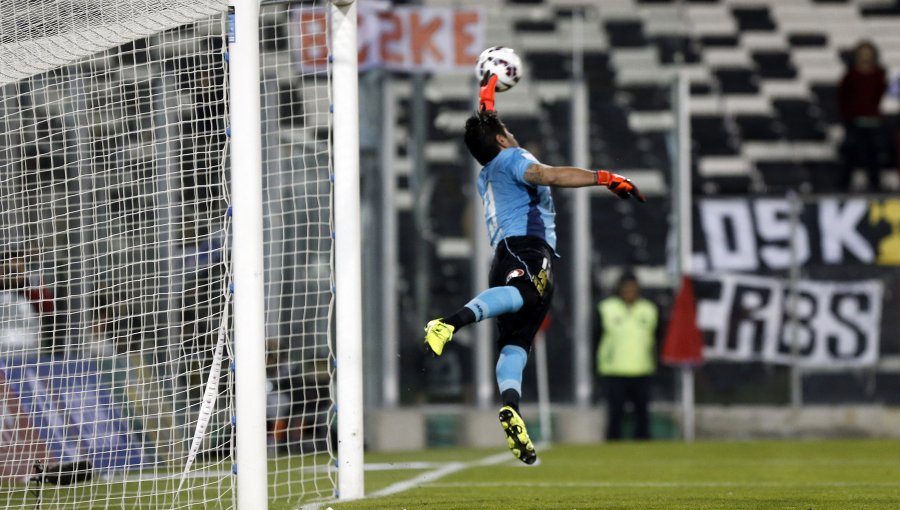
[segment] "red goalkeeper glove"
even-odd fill
[[[598,185],[605,186],[622,199],[627,199],[632,196],[641,202],[646,202],[644,197],[633,182],[623,176],[604,170],[600,170],[596,172]]]
[[[498,78],[495,74],[488,72],[482,77],[479,98],[479,111],[495,111],[494,108],[496,85]]]

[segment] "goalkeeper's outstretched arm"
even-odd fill
[[[568,166],[561,166],[557,167],[536,163],[529,166],[524,175],[524,179],[531,184],[565,188],[574,188],[600,185],[605,186],[622,199],[626,199],[632,196],[643,203],[645,199],[633,182],[624,177],[605,170],[593,171],[581,168]]]

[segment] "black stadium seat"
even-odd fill
[[[720,68],[715,70],[714,73],[719,83],[721,93],[726,94],[755,94],[759,92],[758,80],[756,74],[752,69],[740,68]]]
[[[636,85],[634,86],[625,86],[619,87],[619,92],[618,96],[623,98],[632,110],[637,111],[669,111],[671,107],[671,96],[670,87],[663,85]]]
[[[746,141],[773,141],[781,138],[780,129],[777,127],[774,119],[768,116],[760,115],[737,115],[734,119],[739,129],[742,139]]]
[[[866,17],[900,16],[900,1],[895,0],[893,4],[881,5],[867,5],[861,7],[861,14]]]
[[[828,36],[823,33],[796,33],[788,35],[788,42],[793,47],[822,47],[827,46]]]
[[[736,20],[740,31],[774,31],[776,26],[770,15],[769,11],[767,7],[754,7],[750,8],[736,8],[731,11]]]
[[[696,63],[700,61],[700,56],[693,39],[684,36],[674,35],[662,35],[649,38],[654,45],[655,45],[658,51],[661,63],[666,64],[671,64],[676,63],[680,54],[683,63]]]
[[[737,47],[739,42],[738,37],[730,35],[713,35],[709,36],[704,36],[700,38],[701,45],[706,48],[721,47]]]
[[[757,169],[762,177],[768,192],[782,192],[791,189],[797,189],[799,183],[808,182],[810,179],[809,170],[803,165],[795,162],[787,161],[771,161],[757,163]]]
[[[756,66],[758,74],[763,78],[768,79],[791,79],[797,77],[797,70],[791,62],[789,53],[782,51],[760,51],[752,54],[752,58]]]
[[[451,193],[434,192],[430,198],[430,208],[432,217],[442,219],[431,223],[432,227],[440,237],[461,237],[465,235],[465,227],[463,217],[460,213],[459,196]],[[460,166],[456,164],[445,164],[429,164],[429,173],[436,181],[434,190],[460,190],[471,184],[471,174],[467,171],[460,171]]]
[[[692,116],[691,121],[691,133],[695,150],[698,156],[714,156],[733,155],[738,153],[730,138],[725,123],[724,118],[720,116]]]
[[[809,172],[810,181],[815,190],[827,192],[846,192],[846,189],[840,188],[841,174],[843,172],[841,163],[834,161],[807,161],[803,163]]]
[[[590,92],[592,96],[601,95],[610,96],[614,85],[615,72],[610,66],[610,62],[608,54],[600,52],[586,52],[583,56],[583,64],[584,72],[590,87]]]
[[[570,79],[571,73],[571,55],[567,53],[543,52],[529,52],[524,55],[532,78],[536,80],[566,80]]]
[[[554,20],[550,19],[546,19],[542,20],[520,20],[515,22],[514,27],[516,32],[553,32],[556,28],[556,24]]]
[[[641,47],[646,46],[648,42],[643,32],[642,25],[639,21],[612,21],[604,23],[609,40],[610,45],[614,47]]]
[[[690,95],[708,95],[712,93],[712,88],[710,84],[704,83],[690,83]]]
[[[649,168],[656,168],[662,170],[664,176],[668,177],[668,170],[671,164],[669,153],[667,136],[665,132],[646,132],[641,135],[638,141],[638,147],[641,151],[644,157],[644,167]]]
[[[751,179],[749,175],[736,175],[734,176],[726,176],[706,177],[697,183],[704,194],[711,195],[725,195],[729,194],[734,195],[746,195],[751,189]]]
[[[784,128],[784,135],[786,139],[802,141],[825,140],[825,134],[821,126],[821,122],[813,116],[812,107],[807,100],[785,99],[783,100],[773,100],[773,107],[778,113],[779,118]]]
[[[604,165],[622,168],[639,168],[643,166],[643,156],[637,142],[638,138],[629,126],[626,112],[618,104],[613,101],[592,100],[590,107],[591,113],[591,126],[590,139],[604,139],[606,150],[601,153],[592,155],[592,159],[599,160]]]
[[[837,97],[837,86],[834,84],[815,84],[811,86],[813,97],[824,121],[833,124],[840,121],[839,116]]]

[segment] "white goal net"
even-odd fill
[[[218,0],[4,0],[0,5],[0,313],[0,507],[9,508],[231,508],[235,506],[235,427],[232,319],[240,310],[231,310],[231,219],[228,74],[227,4]],[[332,302],[330,143],[328,73],[300,71],[295,55],[302,49],[327,54],[326,37],[300,40],[296,26],[303,3],[266,3],[261,8],[261,68],[266,315],[266,409],[270,501],[289,506],[334,496],[331,319]]]

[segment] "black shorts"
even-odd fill
[[[515,286],[522,294],[524,305],[518,312],[497,317],[498,333],[498,350],[506,345],[517,345],[529,352],[534,337],[549,310],[554,287],[555,277],[553,273],[554,252],[543,239],[531,236],[518,236],[502,239],[496,248],[489,276],[489,286],[493,288],[508,285]]]

